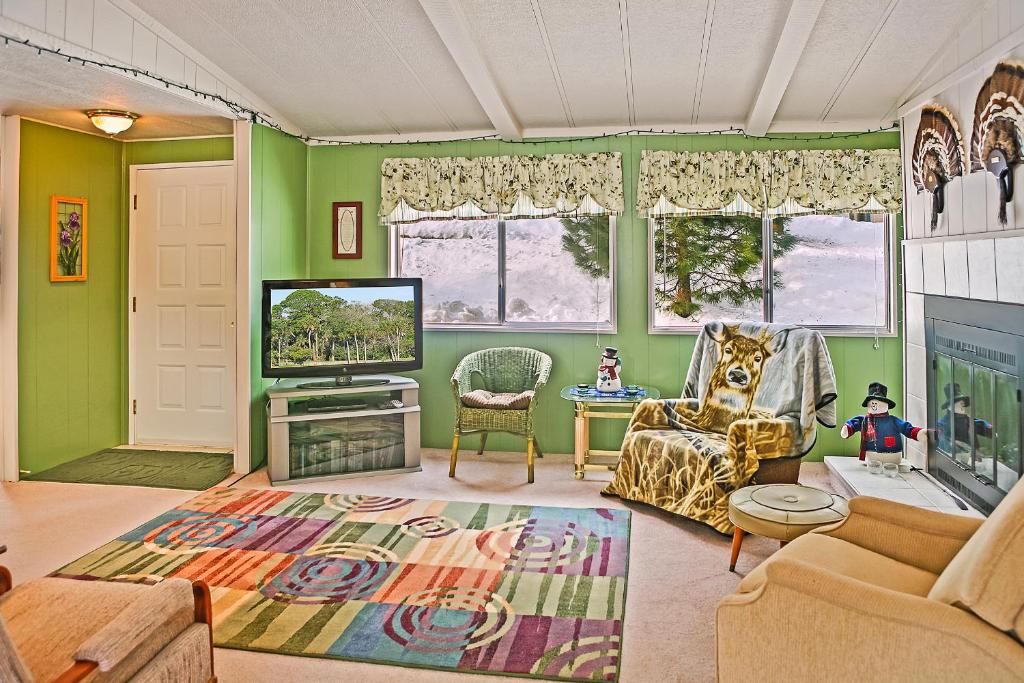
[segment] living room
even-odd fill
[[[1024,123],[1024,7],[1014,0],[568,2],[523,2],[163,3],[152,0],[4,0],[0,7],[0,548],[0,680],[387,680],[484,680],[482,674],[557,680],[1017,680],[1024,675],[1019,572],[1024,559],[1019,358],[1024,358],[1024,198],[1018,190]]]

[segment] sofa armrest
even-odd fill
[[[940,574],[981,524],[983,520],[933,511],[871,497],[862,496],[853,498],[849,502],[850,514],[843,522],[813,531],[841,539],[885,556],[936,574]]]
[[[96,662],[100,671],[107,672],[123,661],[134,651],[145,643],[149,649],[160,650],[186,628],[197,620],[197,606],[191,581],[183,579],[167,579],[147,589],[111,621],[82,644],[75,655],[75,660],[79,662]]]
[[[1024,649],[1010,637],[963,610],[922,597],[882,588],[795,559],[767,560],[763,581],[748,592],[729,595],[720,602],[716,614],[719,680],[945,680],[956,676],[966,680],[1017,681],[1024,668]],[[760,657],[749,657],[752,642],[756,644]]]
[[[736,455],[745,454],[747,458],[768,459],[793,455],[793,424],[786,419],[750,418],[735,421],[729,425],[727,436],[730,448]]]

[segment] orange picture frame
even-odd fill
[[[50,218],[50,282],[68,282],[85,281],[87,277],[88,253],[88,200],[83,198],[55,195],[51,196]],[[76,223],[72,214],[78,214]]]

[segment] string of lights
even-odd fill
[[[37,43],[0,32],[5,47],[13,47],[37,51],[37,55],[63,59],[70,64],[93,67],[151,81],[164,87],[221,104],[238,118],[271,128],[283,134],[309,144],[342,146],[363,145],[387,146],[404,144],[439,145],[451,143],[502,140],[498,133],[440,140],[411,140],[370,142],[313,136],[287,131],[270,115],[216,93],[206,91],[141,68],[70,54],[59,48],[51,48]],[[770,134],[758,136],[749,135],[742,127],[730,126],[717,129],[691,131],[666,128],[629,128],[610,133],[572,137],[559,137],[546,138],[554,141],[568,143],[591,141],[612,138],[637,136],[690,135],[735,135],[754,140],[792,140],[796,137],[801,140],[836,140],[857,138],[865,134],[898,130],[898,125],[895,123],[866,131],[813,134],[774,135]]]

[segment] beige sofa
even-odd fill
[[[0,681],[16,683],[70,683],[77,681],[152,683],[206,683],[216,680],[213,673],[210,593],[205,583],[170,578],[152,586],[129,583],[51,578],[36,579],[11,590],[10,572],[0,566]]]
[[[869,497],[853,498],[847,520],[813,531],[788,544],[744,578],[735,593],[720,601],[717,612],[717,660],[719,681],[986,681],[1024,681],[1024,502],[1024,485],[1017,485],[986,521],[934,512]]]

